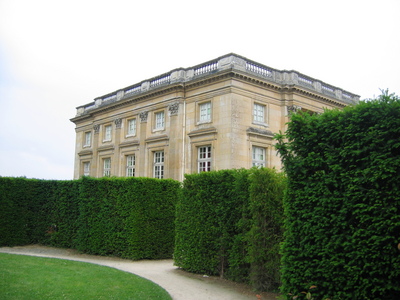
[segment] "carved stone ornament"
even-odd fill
[[[287,106],[287,110],[288,114],[289,115],[298,111],[302,109],[300,106],[294,105],[289,105],[291,106]]]
[[[179,103],[177,102],[175,103],[174,103],[170,105],[169,104],[169,108],[168,106],[170,116],[177,115],[178,115],[179,107]]]
[[[121,128],[122,123],[122,119],[120,118],[118,118],[114,120],[116,127],[117,128]]]
[[[96,134],[98,134],[100,130],[100,125],[98,124],[93,126],[94,132]]]
[[[143,122],[147,122],[148,115],[148,111],[143,111],[145,112],[141,112],[139,115],[140,117],[140,121]]]

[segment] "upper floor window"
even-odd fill
[[[266,152],[265,148],[264,148],[253,146],[252,151],[252,166],[261,167],[265,167],[266,165]]]
[[[89,132],[85,132],[84,141],[84,147],[90,147],[91,145],[91,141],[92,133],[90,130]]]
[[[207,102],[205,103],[201,103],[199,106],[199,113],[200,113],[199,117],[199,121],[202,122],[206,122],[211,121],[211,102]]]
[[[211,146],[203,146],[198,148],[198,172],[206,172],[211,171]]]
[[[160,111],[155,113],[155,129],[160,130],[160,129],[164,129],[165,125],[165,115],[164,111]]]
[[[126,176],[129,177],[134,177],[135,175],[135,155],[130,155],[126,157]]]
[[[136,135],[136,118],[128,120],[127,133],[128,136],[132,136]]]
[[[90,162],[84,162],[83,165],[83,175],[85,176],[89,176],[90,174]]]
[[[110,125],[106,125],[104,129],[104,141],[111,141],[112,135],[112,126]]]
[[[106,177],[110,177],[111,175],[111,158],[105,158],[103,161],[103,176]]]
[[[253,110],[253,120],[254,122],[258,122],[265,123],[265,105],[261,105],[261,104],[254,103]]]
[[[164,178],[164,151],[156,151],[155,153],[154,151],[154,155],[153,174],[154,178],[158,178],[160,179]]]

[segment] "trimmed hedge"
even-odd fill
[[[172,258],[174,243],[174,234],[175,204],[179,196],[180,190],[180,183],[172,180],[160,180],[148,178],[105,178],[99,179],[89,178],[73,181],[52,181],[18,178],[0,178],[0,246],[12,246],[38,243],[52,246],[74,248],[87,253],[103,255],[111,255],[134,259],[147,259]]]
[[[186,175],[183,187],[182,196],[177,206],[175,250],[174,254],[175,264],[184,269],[192,272],[216,275],[237,281],[251,283],[256,289],[265,290],[271,290],[279,286],[279,265],[280,257],[278,251],[282,236],[283,213],[282,204],[283,193],[285,186],[285,177],[274,170],[264,169],[243,170],[226,170],[196,174]]]
[[[290,300],[296,295],[307,297],[302,291],[317,299],[400,299],[400,222],[400,99],[392,95],[384,94],[375,100],[361,103],[354,107],[348,107],[341,111],[335,110],[327,111],[321,115],[312,115],[301,113],[293,115],[286,133],[287,143],[282,135],[277,137],[279,142],[277,147],[281,155],[288,178],[288,192],[284,202],[286,221],[285,240],[282,247],[282,291]]]

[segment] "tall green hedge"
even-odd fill
[[[285,178],[274,170],[264,169],[257,169],[243,170],[226,170],[196,174],[186,175],[183,187],[182,196],[177,206],[175,251],[174,256],[176,265],[192,272],[217,275],[238,281],[251,283],[256,289],[264,290],[277,288],[279,284],[279,244],[282,240],[282,226],[283,222],[282,203],[283,193],[285,186]]]
[[[278,146],[288,177],[288,192],[284,202],[286,221],[285,240],[282,247],[282,290],[289,300],[305,291],[315,299],[400,299],[400,222],[400,99],[393,95],[384,94],[377,99],[361,103],[353,107],[347,107],[343,111],[331,110],[319,115],[310,115],[305,113],[293,114],[285,136],[278,136]]]
[[[180,190],[180,183],[172,180],[160,180],[149,178],[105,178],[99,179],[89,178],[73,181],[53,181],[19,178],[0,178],[0,246],[7,246],[24,245],[37,243],[61,247],[75,248],[87,253],[105,255],[112,255],[135,259],[152,258],[171,258],[174,246],[174,234],[175,204],[179,196]]]
[[[174,235],[175,205],[179,196],[180,188],[180,183],[172,180],[160,180],[149,178],[105,178],[99,179],[83,178],[81,197],[86,200],[80,203],[79,223],[77,248],[82,251],[94,254],[118,256],[135,259],[148,259],[171,258],[174,247]]]

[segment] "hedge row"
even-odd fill
[[[172,180],[160,180],[148,178],[105,178],[99,179],[89,178],[73,181],[52,181],[18,178],[0,178],[0,246],[10,246],[32,244],[37,243],[61,247],[74,248],[87,253],[103,255],[111,255],[134,259],[153,258],[172,258],[174,243],[174,232],[175,204],[180,194],[180,183]]]
[[[303,113],[293,115],[286,134],[287,141],[280,135],[278,147],[288,176],[288,192],[284,202],[286,221],[285,240],[283,244],[282,275],[282,290],[289,300],[296,296],[306,297],[305,291],[315,299],[400,299],[400,218],[400,99],[392,95],[385,94],[373,101],[363,102],[356,106],[346,108],[342,111],[327,111],[320,115],[311,115]]]
[[[282,200],[285,187],[285,177],[274,170],[266,169],[243,170],[227,170],[186,175],[183,185],[182,196],[177,205],[175,250],[174,254],[175,264],[184,269],[193,272],[219,276],[238,281],[250,283],[258,290],[269,290],[276,289],[279,285],[279,244],[282,240],[283,231],[282,226],[283,219]]]

